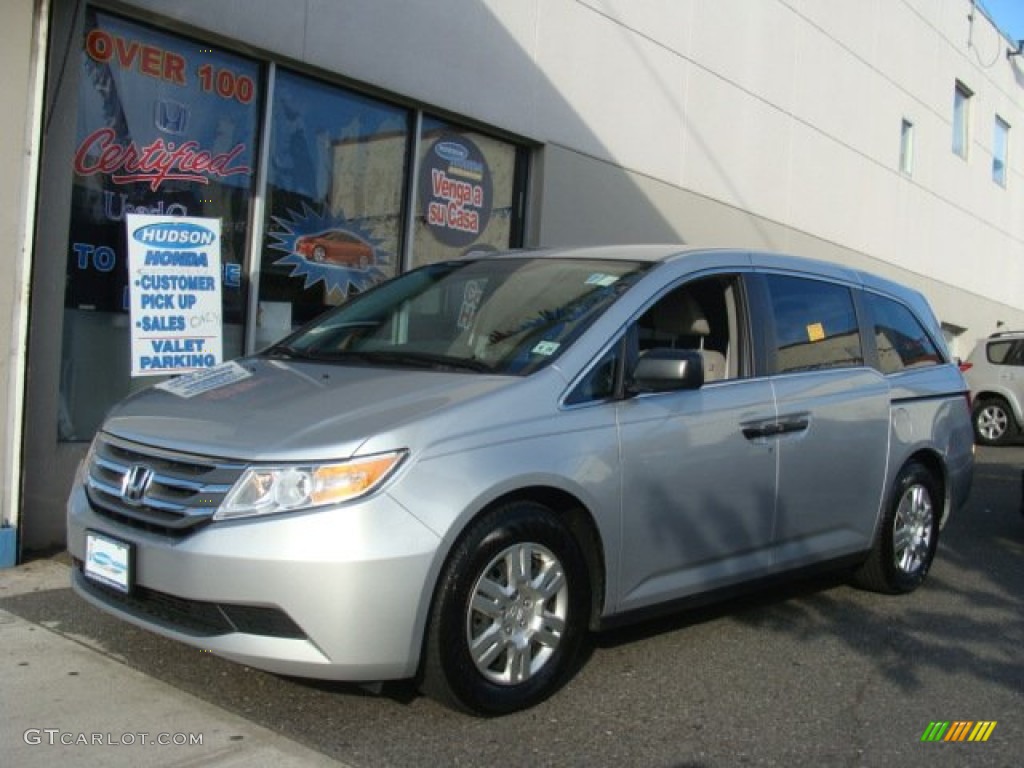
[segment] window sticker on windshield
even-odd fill
[[[806,330],[807,330],[808,340],[812,342],[816,342],[825,339],[826,335],[822,323],[818,322],[807,325]]]
[[[480,281],[472,280],[466,283],[464,290],[464,295],[457,322],[457,327],[461,330],[467,330],[472,326],[483,292]]]
[[[552,341],[541,341],[531,350],[532,354],[536,354],[540,355],[549,356],[555,353],[560,346],[560,343]]]
[[[601,273],[594,273],[587,278],[584,284],[594,285],[598,285],[603,287],[607,287],[617,282],[619,278],[618,276]]]

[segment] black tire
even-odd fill
[[[577,541],[551,511],[538,503],[513,502],[486,513],[467,530],[452,552],[444,568],[436,590],[426,640],[421,689],[431,697],[457,709],[483,715],[500,715],[531,707],[555,692],[567,678],[583,638],[590,606],[590,586],[584,559]]]
[[[921,464],[913,462],[906,465],[897,476],[890,499],[868,559],[855,573],[855,581],[864,588],[890,594],[910,593],[923,582],[931,566],[937,547],[943,500],[939,485],[932,473]]]
[[[999,445],[1004,444],[1016,433],[1016,423],[1012,411],[1006,401],[1001,398],[991,397],[980,400],[975,404],[972,415],[972,421],[976,442],[983,445]]]
[[[314,261],[318,263],[322,263],[325,261],[326,253],[325,249],[321,246],[316,246],[313,251],[313,257]]]

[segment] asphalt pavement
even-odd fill
[[[52,766],[68,759],[75,766],[457,766],[648,766],[663,768],[882,766],[1019,766],[1024,746],[1024,518],[1024,445],[979,450],[975,486],[969,505],[944,529],[937,558],[926,584],[910,596],[891,597],[857,590],[837,576],[798,581],[725,603],[595,637],[578,672],[560,693],[529,711],[497,719],[472,718],[452,712],[418,695],[409,684],[391,683],[377,696],[353,685],[294,680],[239,666],[118,621],[85,603],[69,591],[67,557],[41,558],[0,574],[0,766]],[[994,722],[985,743],[922,741],[933,722]]]

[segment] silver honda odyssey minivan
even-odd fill
[[[750,251],[652,246],[613,246],[479,255],[424,266],[367,291],[258,354],[164,382],[127,399],[110,413],[83,462],[67,506],[75,592],[93,604],[139,626],[253,667],[289,675],[356,681],[416,678],[422,690],[457,708],[493,716],[534,705],[564,683],[585,634],[624,621],[734,593],[777,575],[821,567],[847,569],[856,583],[886,593],[911,592],[928,574],[943,523],[968,495],[973,465],[972,425],[965,382],[945,346],[939,326],[922,295],[884,279],[831,264]]]

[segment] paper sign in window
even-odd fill
[[[824,328],[821,323],[813,323],[808,325],[807,326],[807,333],[809,341],[814,342],[824,340],[826,336]]]

